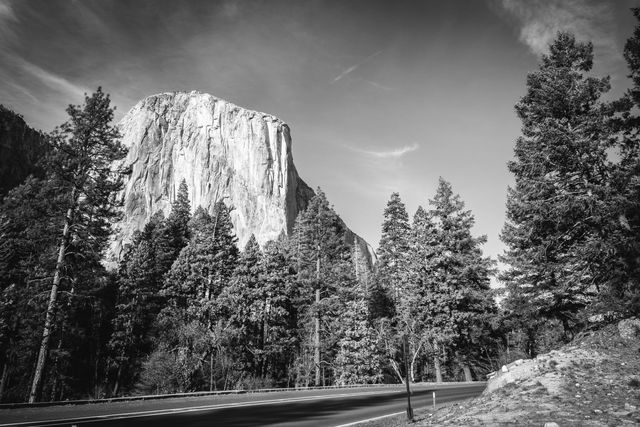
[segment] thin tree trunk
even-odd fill
[[[49,301],[46,314],[44,328],[32,385],[29,397],[29,403],[35,403],[38,394],[44,370],[47,355],[49,348],[49,344],[52,326],[56,311],[58,288],[60,284],[63,267],[70,234],[70,227],[76,203],[75,196],[75,188],[72,192],[72,206],[68,209],[63,230],[62,239],[59,249]]]
[[[102,397],[100,392],[98,379],[99,375],[99,369],[100,351],[96,350],[94,362],[94,370],[93,374],[94,390],[94,398],[97,399]]]
[[[0,379],[0,402],[1,404],[4,392],[4,391],[8,377],[9,371],[9,362],[8,357],[5,361]]]
[[[320,385],[320,336],[320,319],[319,314],[316,310],[315,319],[315,326],[314,349],[314,354],[315,376],[315,385]],[[316,304],[318,305],[320,301],[320,289],[316,289],[315,296]]]
[[[437,383],[443,382],[440,360],[438,355],[438,351],[437,344],[434,340],[434,367],[436,378],[436,382],[439,382]]]
[[[463,362],[462,364],[462,368],[464,373],[466,383],[467,382],[471,382],[473,381],[472,374],[470,368],[468,364]]]
[[[53,364],[53,368],[51,371],[55,376],[53,380],[53,385],[52,387],[50,400],[55,402],[56,398],[57,388],[59,382],[58,367],[59,359],[58,355],[62,347],[62,339],[63,329],[61,329],[57,347],[57,353],[54,358]]]
[[[209,365],[210,370],[209,387],[209,391],[213,391],[213,359],[214,359],[213,355],[213,351],[211,351],[210,354],[210,367]]]
[[[50,400],[55,401],[58,388],[58,385],[61,384],[61,388],[64,388],[64,380],[60,380],[59,369],[59,355],[61,351],[65,332],[66,316],[62,315],[59,337],[58,343],[56,347],[57,351],[54,359],[52,373],[56,376],[53,380],[53,385]],[[69,298],[67,302],[66,307],[67,313],[70,309],[71,303],[71,298]],[[72,286],[70,293],[72,297],[76,289],[74,284]]]
[[[423,344],[421,341],[418,347],[415,351],[411,361],[410,368],[411,377],[411,381],[415,383],[415,362]]]
[[[315,300],[316,304],[315,317],[315,328],[314,351],[315,377],[315,384],[316,386],[320,385],[320,376],[321,378],[320,364],[321,360],[320,355],[320,315],[319,311],[320,295],[320,246],[318,243],[317,248],[316,277],[316,281]]]
[[[264,302],[264,306],[262,323],[261,328],[261,346],[262,354],[260,371],[261,378],[265,379],[268,363],[267,354],[265,350],[268,339],[268,325],[269,321],[270,301],[268,296]]]
[[[400,383],[404,383],[404,379],[402,376],[398,366],[395,360],[391,359],[390,358],[390,363],[400,382]]]
[[[118,367],[117,371],[116,376],[114,387],[112,392],[112,396],[116,398],[119,387],[121,377],[122,373],[122,367],[124,356],[124,350],[122,350],[121,353],[120,362],[118,363]]]
[[[435,355],[434,358],[434,368],[436,376],[436,382],[441,383],[439,382],[443,382],[443,380],[441,370],[440,361],[437,355]]]

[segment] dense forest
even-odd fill
[[[508,191],[506,221],[501,237],[507,247],[499,276],[504,288],[492,289],[489,279],[497,273],[496,262],[481,253],[486,236],[473,236],[474,216],[444,178],[411,219],[398,193],[392,194],[385,208],[374,273],[363,276],[345,227],[321,189],[298,216],[292,232],[262,246],[252,237],[244,248],[238,248],[227,205],[219,202],[211,212],[192,205],[183,181],[168,216],[157,214],[136,234],[115,271],[107,270],[101,262],[120,209],[116,196],[127,173],[112,166],[127,153],[119,141],[109,97],[99,89],[80,105],[68,107],[69,119],[48,136],[36,173],[4,195],[0,210],[0,402],[61,400],[194,391],[404,382],[481,380],[504,363],[545,352],[585,330],[640,313],[640,35],[640,25],[624,47],[632,85],[620,100],[605,101],[610,79],[592,76],[593,47],[560,32],[537,69],[527,76],[525,94],[515,107],[523,128],[508,167],[516,182]]]

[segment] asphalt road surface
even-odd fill
[[[184,427],[215,426],[336,426],[395,413],[405,412],[407,403],[406,392],[402,385],[394,388],[355,389],[289,393],[282,395],[276,393],[236,396],[225,399],[213,399],[209,397],[201,397],[184,400],[176,399],[139,402],[121,405],[110,404],[78,406],[76,412],[72,406],[62,410],[42,408],[37,409],[4,411],[0,415],[0,425],[67,426],[151,426],[155,427],[172,426]],[[475,384],[413,385],[411,402],[414,410],[432,406],[432,394],[435,388],[437,406],[478,396],[486,386],[485,382]],[[6,420],[1,419],[12,412],[14,416]]]

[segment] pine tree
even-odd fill
[[[82,107],[70,105],[67,110],[70,120],[59,127],[51,134],[53,149],[46,164],[49,171],[49,178],[64,183],[68,198],[65,203],[66,213],[56,264],[53,273],[53,280],[43,328],[43,334],[29,398],[30,403],[35,402],[38,394],[49,349],[51,334],[57,308],[58,290],[61,284],[65,266],[69,259],[70,244],[77,243],[78,248],[86,252],[77,255],[99,258],[108,238],[111,221],[117,214],[116,192],[121,188],[122,183],[119,175],[111,169],[112,162],[124,158],[126,151],[119,141],[118,129],[111,125],[113,110],[110,106],[110,98],[99,89],[90,96],[85,96],[85,103]]]
[[[439,284],[436,271],[435,258],[439,252],[438,243],[439,234],[432,215],[420,205],[414,215],[409,240],[408,263],[408,284],[404,302],[400,308],[398,315],[402,334],[406,336],[412,364],[408,367],[411,374],[415,375],[415,362],[423,359],[423,354],[428,347],[436,350],[434,329],[431,320],[438,313],[432,313],[433,306],[432,299]],[[436,364],[437,381],[442,381],[439,366],[440,359],[434,356],[434,360]],[[401,345],[398,341],[397,346]]]
[[[571,34],[560,33],[550,46],[549,54],[543,56],[539,70],[527,76],[527,93],[515,107],[523,123],[523,136],[516,141],[514,161],[509,162],[508,167],[515,177],[515,186],[508,191],[507,218],[501,237],[508,248],[502,260],[510,267],[502,276],[512,301],[526,301],[527,307],[513,307],[531,315],[524,322],[540,316],[561,321],[568,338],[579,320],[576,315],[596,299],[598,292],[598,274],[604,269],[601,245],[606,227],[606,212],[610,197],[610,180],[606,150],[610,143],[610,129],[607,124],[612,110],[601,103],[599,98],[609,90],[609,78],[585,77],[592,67],[593,51],[591,43],[577,42]]]
[[[395,303],[398,304],[402,301],[404,296],[403,292],[406,285],[407,279],[406,275],[407,269],[407,257],[409,249],[409,237],[410,229],[408,217],[404,203],[401,201],[399,193],[392,193],[390,198],[384,211],[384,220],[382,226],[382,234],[377,253],[378,257],[376,280],[383,286],[390,290],[392,296]]]
[[[178,309],[187,320],[197,320],[205,322],[217,315],[221,307],[217,307],[214,303],[215,299],[229,283],[235,267],[238,254],[235,236],[229,214],[229,209],[220,201],[215,207],[214,215],[210,214],[200,207],[196,211],[190,224],[192,237],[187,246],[183,249],[166,276],[163,292]]]
[[[306,209],[298,215],[293,232],[293,247],[299,278],[302,285],[300,310],[308,320],[312,320],[314,379],[316,385],[321,385],[324,380],[322,362],[328,362],[321,357],[322,348],[329,358],[335,349],[332,344],[336,343],[337,336],[329,322],[331,313],[339,313],[336,307],[340,302],[338,295],[343,288],[354,285],[350,281],[355,282],[351,260],[351,252],[345,241],[345,228],[343,223],[330,205],[321,189],[318,189]],[[324,330],[321,329],[321,324],[325,324]]]
[[[149,331],[154,320],[159,310],[158,304],[154,304],[156,295],[160,288],[162,276],[162,270],[157,264],[155,239],[158,235],[158,231],[163,225],[164,219],[161,212],[152,217],[142,231],[134,234],[132,244],[126,248],[124,257],[120,264],[118,279],[118,292],[113,323],[113,332],[109,342],[109,346],[112,356],[112,363],[116,369],[115,380],[112,395],[116,395],[121,386],[121,378],[127,378],[135,382],[137,366],[142,356],[148,353],[151,341]]]
[[[153,340],[152,331],[155,320],[165,302],[164,298],[159,294],[163,284],[164,277],[182,249],[187,243],[190,235],[189,222],[191,218],[187,182],[183,180],[180,185],[169,216],[165,219],[161,211],[154,214],[142,231],[134,234],[133,240],[120,264],[116,313],[113,320],[113,333],[108,345],[111,351],[111,363],[116,371],[112,394],[116,395],[122,384],[122,378],[127,378],[127,385],[135,384],[143,357],[151,352]]]
[[[618,114],[612,118],[611,123],[617,137],[614,147],[618,152],[619,161],[612,166],[612,186],[616,194],[608,205],[610,210],[607,227],[604,234],[606,238],[602,264],[605,268],[602,275],[602,299],[600,311],[604,313],[618,312],[620,316],[632,315],[640,311],[640,139],[638,135],[640,128],[640,118],[637,113],[637,109],[640,105],[640,25],[637,25],[631,38],[627,40],[624,50],[624,56],[630,71],[630,75],[633,85],[622,98],[613,104]],[[633,15],[640,22],[640,8],[633,8]]]
[[[243,365],[243,370],[249,372],[255,377],[260,376],[264,362],[264,320],[265,312],[263,291],[259,279],[261,272],[260,264],[262,256],[260,248],[254,235],[252,234],[243,251],[240,255],[230,284],[223,292],[220,298],[225,299],[224,304],[234,309],[230,311],[229,316],[235,330],[234,337],[235,351],[238,359]]]
[[[278,240],[267,242],[264,247],[260,265],[260,273],[259,277],[260,295],[264,302],[261,332],[263,336],[264,360],[261,374],[263,378],[270,374],[274,381],[288,387],[291,374],[288,370],[293,363],[298,342],[296,335],[297,315],[293,302],[298,298],[297,284],[295,278],[295,271],[292,267],[294,263],[288,256],[287,240],[282,235]]]
[[[181,251],[187,244],[191,236],[191,231],[189,227],[189,222],[191,219],[191,208],[188,196],[188,188],[185,180],[183,179],[180,184],[176,197],[172,204],[171,211],[165,222],[163,222],[162,227],[154,237],[156,247],[157,267],[158,265],[160,275],[164,275],[169,270]]]
[[[153,360],[160,361],[172,356],[177,364],[184,367],[183,371],[176,372],[177,377],[172,380],[179,391],[197,388],[197,372],[201,377],[206,367],[205,358],[209,356],[209,388],[213,387],[213,361],[215,348],[221,346],[221,341],[228,338],[224,334],[228,330],[230,313],[234,308],[227,305],[221,295],[230,282],[237,262],[238,251],[228,208],[221,201],[215,205],[212,216],[199,206],[189,224],[191,238],[188,244],[184,247],[166,275],[161,293],[167,298],[168,304],[158,316],[157,325],[162,332],[158,338],[156,348],[152,354]],[[148,387],[152,378],[160,378],[156,369],[162,369],[163,363],[146,364],[141,374]]]
[[[336,358],[336,381],[338,385],[373,384],[381,382],[383,378],[382,371],[381,355],[378,348],[375,330],[371,328],[367,319],[366,302],[361,298],[346,302],[345,315],[341,318],[342,328],[341,337],[338,343],[339,348]]]
[[[414,238],[412,248],[412,272],[414,272],[417,301],[412,306],[420,309],[410,313],[416,327],[427,340],[433,351],[436,374],[439,378],[441,363],[449,348],[455,346],[467,377],[470,377],[466,354],[477,340],[481,330],[478,326],[488,313],[495,310],[490,284],[490,276],[493,272],[493,262],[488,258],[482,256],[480,246],[486,242],[486,236],[473,237],[471,230],[474,224],[474,218],[470,211],[464,209],[464,204],[458,195],[454,194],[450,184],[441,178],[435,197],[429,202],[432,208],[429,212],[419,209],[414,219]]]

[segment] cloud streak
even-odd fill
[[[58,92],[75,101],[78,101],[84,99],[84,94],[90,92],[84,87],[73,83],[63,77],[46,70],[32,63],[20,58],[14,58],[18,66],[24,71],[34,77],[44,85],[50,89]]]
[[[13,8],[11,4],[8,0],[0,0],[0,20],[16,20],[16,17],[14,13]]]
[[[409,153],[417,150],[420,146],[416,143],[410,145],[402,147],[392,150],[384,151],[366,150],[354,148],[351,148],[352,150],[375,158],[380,159],[400,158]]]
[[[336,77],[332,80],[331,85],[337,82],[350,74],[361,66],[365,64],[383,52],[383,50],[379,50],[366,58],[360,62],[349,67],[344,70]]]
[[[539,55],[546,53],[550,42],[554,39],[558,31],[568,31],[574,34],[579,39],[592,41],[599,52],[610,54],[617,54],[618,48],[613,37],[615,21],[610,5],[586,0],[531,0],[527,1],[515,0],[500,0],[501,7],[519,22],[520,28],[519,38],[534,54]]]
[[[0,43],[5,42],[12,38],[15,38],[15,34],[12,29],[11,26],[12,23],[17,23],[18,19],[15,13],[13,6],[11,2],[7,0],[0,0]],[[1,44],[0,48],[4,48]]]

